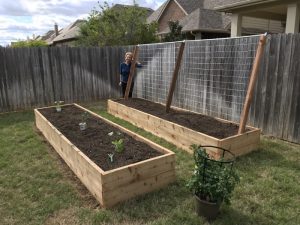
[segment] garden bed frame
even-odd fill
[[[244,155],[256,149],[257,149],[260,139],[260,129],[248,126],[246,127],[249,131],[222,139],[216,138],[180,125],[160,118],[133,108],[124,105],[109,99],[107,109],[110,114],[125,120],[168,141],[192,154],[193,152],[190,148],[191,144],[216,146],[230,151],[236,156]],[[207,148],[209,154],[218,159],[221,155],[221,151],[217,150],[214,148]],[[229,121],[217,118],[214,119],[227,123],[234,123]],[[173,108],[177,110],[188,111],[173,107]]]
[[[42,133],[48,141],[86,187],[104,208],[109,208],[120,202],[165,186],[171,182],[175,181],[175,154],[169,150],[160,146],[155,143],[144,138],[86,109],[76,104],[73,104],[111,125],[117,128],[121,131],[131,136],[136,140],[147,144],[158,151],[163,153],[163,155],[108,171],[104,171],[99,167],[76,147],[42,115],[39,111],[40,108],[34,110],[35,116],[35,122],[36,126]],[[53,107],[45,107],[48,108],[55,108]]]

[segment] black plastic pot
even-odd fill
[[[216,203],[209,202],[204,200],[201,200],[198,196],[194,195],[195,196],[196,206],[196,211],[198,215],[198,216],[202,216],[209,220],[215,220],[218,215],[220,211],[220,204]]]

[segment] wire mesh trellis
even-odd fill
[[[156,102],[165,103],[167,98],[168,93],[175,65],[177,53],[179,49],[180,43],[178,42],[171,42],[169,43],[155,44],[139,45],[139,59],[143,65],[142,69],[137,71],[136,82],[135,95],[141,98]]]
[[[206,40],[186,41],[180,72],[174,94],[172,105],[182,108],[198,112],[215,117],[219,117],[233,121],[239,121],[247,90],[249,78],[259,39],[259,35],[240,38],[230,38]],[[139,46],[139,60],[145,65],[137,73],[134,96],[165,104],[170,85],[180,44],[180,42],[173,42],[171,43],[151,44]]]

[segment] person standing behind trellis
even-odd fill
[[[125,94],[127,83],[129,77],[131,65],[132,59],[133,61],[133,56],[132,52],[126,52],[125,55],[125,60],[120,66],[120,81],[119,86],[121,86],[122,90],[123,98],[125,95]],[[128,97],[130,98],[132,97],[132,93],[134,84],[134,82],[132,81]],[[135,66],[139,68],[143,66],[142,65],[141,63],[137,61]]]

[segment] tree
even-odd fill
[[[47,46],[47,43],[45,41],[41,40],[30,40],[28,41],[18,41],[12,44],[12,47],[16,48],[25,47],[40,47]]]
[[[168,23],[170,31],[163,39],[164,42],[167,42],[180,41],[185,39],[185,35],[182,34],[182,27],[179,23],[179,21],[169,21]]]
[[[103,6],[98,3],[100,10],[94,9],[90,14],[88,19],[86,23],[81,26],[79,38],[77,42],[78,45],[91,46],[103,46],[126,45],[131,45],[158,42],[157,38],[155,34],[157,29],[157,23],[146,24],[146,19],[147,11],[139,7],[135,3],[133,6],[123,7],[110,7],[106,1]]]

